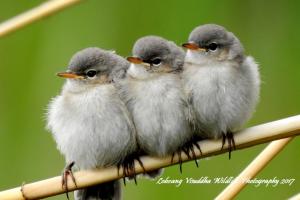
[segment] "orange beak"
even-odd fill
[[[132,63],[137,64],[142,64],[143,62],[143,60],[137,57],[127,57],[127,60]]]
[[[141,64],[147,67],[150,67],[150,64],[143,61],[141,58],[137,57],[127,57],[126,59],[130,62],[136,64]]]
[[[65,78],[78,79],[84,79],[84,77],[71,72],[60,72],[56,74],[57,76]]]
[[[206,51],[206,49],[205,48],[201,48],[198,44],[191,42],[186,43],[182,44],[183,47],[191,50],[195,50]]]

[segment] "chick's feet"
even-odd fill
[[[124,185],[126,185],[126,177],[128,177],[130,179],[134,179],[135,184],[137,184],[136,174],[135,167],[135,161],[138,161],[139,164],[142,168],[145,174],[145,172],[146,172],[143,164],[141,160],[140,159],[140,155],[136,153],[128,156],[122,162],[117,165],[118,171],[118,175],[121,168],[122,168],[123,174],[124,175],[123,180]]]
[[[77,186],[76,181],[72,171],[72,167],[73,167],[75,163],[74,161],[72,162],[66,166],[62,174],[62,188],[65,190],[66,194],[68,200],[69,198],[68,191],[69,193],[68,186],[68,177],[69,175],[77,188]]]
[[[198,145],[198,139],[192,139],[191,141],[187,142],[184,146],[180,147],[177,151],[172,154],[171,164],[172,163],[173,163],[174,156],[177,155],[178,155],[179,163],[180,173],[182,173],[182,153],[181,155],[182,151],[189,159],[193,159],[194,160],[197,167],[199,167],[196,154],[195,151],[195,146],[199,151],[201,155],[202,153],[199,143]]]
[[[233,133],[229,131],[230,132],[224,133],[222,133],[222,145],[221,150],[223,149],[226,142],[227,139],[228,145],[229,159],[231,159],[231,152],[234,150],[236,150],[235,142]]]

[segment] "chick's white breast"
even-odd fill
[[[192,105],[197,116],[197,124],[203,132],[201,133],[208,137],[217,138],[221,136],[222,132],[225,133],[228,131],[236,131],[248,120],[253,112],[259,96],[259,86],[260,80],[257,65],[251,57],[248,57],[241,66],[234,66],[232,62],[223,63],[219,65],[204,65],[202,66],[190,64],[186,64],[183,76],[185,87],[192,100]]]
[[[153,155],[164,156],[177,150],[179,146],[183,145],[191,136],[191,134],[187,120],[187,104],[183,92],[179,78],[174,75],[165,75],[163,76],[144,81],[135,81],[130,83],[127,91],[126,92],[128,96],[129,108],[132,113],[137,131],[137,138],[140,145],[146,152]]]
[[[121,161],[127,154],[135,150],[136,146],[134,135],[134,128],[125,106],[116,94],[113,85],[106,85],[97,87],[78,94],[64,92],[62,95],[56,97],[49,106],[48,121],[48,126],[52,133],[57,143],[57,147],[66,158],[67,163],[74,161],[81,168],[90,168],[111,165]]]

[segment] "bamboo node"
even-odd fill
[[[21,186],[20,190],[24,199],[24,200],[28,200],[29,198],[26,197],[24,190],[24,188],[26,184],[26,182],[23,182]]]

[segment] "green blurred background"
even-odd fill
[[[262,80],[261,101],[254,116],[247,126],[258,124],[298,114],[300,113],[300,68],[298,63],[300,48],[300,1],[262,1],[258,0],[246,1],[231,0],[227,1],[210,0],[178,1],[167,1],[155,0],[144,2],[138,0],[120,1],[87,0],[82,3],[29,26],[4,38],[0,38],[0,62],[1,67],[0,88],[0,190],[18,186],[24,182],[30,182],[59,175],[64,166],[64,158],[60,155],[50,134],[45,129],[45,109],[50,99],[59,93],[63,81],[55,76],[56,72],[64,70],[72,54],[85,47],[94,46],[115,50],[122,56],[130,55],[132,45],[137,38],[150,34],[159,35],[174,41],[179,44],[186,41],[189,33],[195,26],[207,23],[221,24],[236,34],[245,46],[247,53],[255,57],[261,68]],[[248,186],[240,193],[237,199],[285,199],[300,192],[299,153],[300,139],[296,138],[266,168],[258,177],[266,179],[273,178],[295,178],[296,180],[292,186],[282,185],[275,187],[261,187]],[[178,166],[167,168],[162,177],[179,178],[208,176],[210,178],[232,176],[237,175],[266,145],[262,145],[233,153],[233,157],[229,162],[227,154],[201,160],[199,170],[191,162],[184,165],[183,176],[179,174]],[[138,181],[138,187],[131,183],[126,186],[123,193],[125,199],[212,199],[226,186],[222,184],[190,185],[184,184],[178,188],[173,185],[158,185],[153,181],[143,179]],[[15,1],[0,0],[0,20],[3,21],[42,2],[38,0]],[[67,199],[63,194],[49,199]]]

